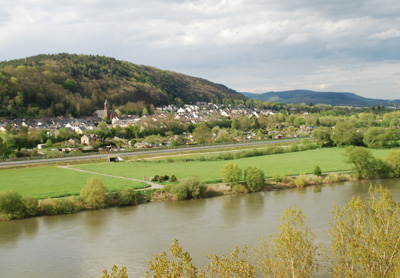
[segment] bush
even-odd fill
[[[177,185],[171,184],[166,184],[161,190],[160,188],[160,192],[168,192],[170,193],[173,187]]]
[[[317,165],[314,167],[313,174],[317,176],[321,176],[322,175],[322,171],[320,167]]]
[[[176,182],[177,180],[176,176],[173,174],[172,176],[171,174],[170,182]]]
[[[56,200],[54,199],[46,199],[48,200],[44,200],[41,205],[41,209],[45,215],[57,215],[56,205],[55,204]]]
[[[25,217],[25,203],[23,197],[18,193],[13,190],[9,190],[0,193],[0,213],[4,215],[2,216],[6,219],[16,219]]]
[[[295,152],[299,151],[299,148],[297,142],[293,143],[292,143],[289,148],[290,153],[291,152]]]
[[[318,176],[314,178],[314,183],[317,184],[322,184],[323,180],[321,177]]]
[[[107,200],[107,189],[106,187],[100,179],[96,177],[93,177],[88,180],[87,184],[83,187],[80,193],[80,195],[83,201],[90,207],[94,209],[103,208],[106,206]]]
[[[248,191],[247,187],[241,184],[237,184],[232,187],[232,192],[235,193],[240,194],[244,194],[248,193]]]
[[[341,173],[337,175],[337,178],[338,182],[342,182],[350,180],[349,179],[349,177],[344,174]]]
[[[82,203],[78,198],[74,197],[71,197],[73,198],[52,199],[48,199],[43,202],[41,208],[46,215],[55,215],[68,214],[75,213],[81,210],[83,206],[82,207]]]
[[[264,172],[260,169],[256,167],[249,167],[245,170],[244,174],[247,184],[248,189],[252,191],[257,191],[261,190],[264,185],[265,181],[265,179]]]
[[[25,216],[32,217],[32,216],[36,216],[38,213],[38,200],[35,198],[30,196],[26,196],[24,197],[25,205]]]
[[[233,163],[223,165],[221,172],[222,178],[224,182],[232,184],[238,181],[239,181],[240,178],[242,174],[242,172],[238,165]]]
[[[284,149],[282,147],[278,147],[274,146],[275,147],[270,147],[266,149],[266,154],[275,154],[284,153]]]
[[[325,183],[333,183],[338,181],[338,177],[337,176],[335,173],[330,173],[329,175],[325,177],[324,182]]]
[[[307,178],[305,174],[306,173],[301,173],[295,180],[294,182],[296,186],[296,187],[301,188],[307,185]]]
[[[272,179],[276,182],[284,182],[286,180],[286,176],[284,174],[274,173],[272,177]]]
[[[203,198],[207,195],[206,194],[207,187],[199,181],[199,177],[193,176],[188,178],[182,179],[182,180],[178,185],[171,187],[170,193],[174,196],[175,199],[179,200],[183,200],[192,198],[196,199]]]
[[[207,186],[206,195],[206,197],[211,197],[225,195],[223,194],[228,193],[231,191],[231,187],[224,184],[213,184],[215,185],[211,185]]]
[[[170,192],[174,197],[177,200],[184,200],[189,199],[189,191],[188,187],[184,186],[180,184],[177,185],[172,187]]]
[[[126,188],[118,192],[117,197],[116,195],[119,205],[122,206],[126,206],[131,205],[136,203],[136,194],[134,190],[130,188]]]

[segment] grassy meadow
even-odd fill
[[[70,166],[74,168],[118,176],[138,179],[149,178],[155,175],[170,175],[174,174],[180,179],[197,174],[202,182],[219,180],[221,176],[220,172],[223,165],[227,163],[237,163],[243,171],[247,166],[255,166],[261,168],[267,177],[271,177],[275,173],[290,175],[296,175],[302,172],[312,173],[315,165],[319,165],[323,172],[350,170],[351,166],[343,162],[343,148],[327,148],[306,151],[253,157],[232,160],[212,161],[197,161],[183,162],[181,156],[177,162],[171,162],[172,157],[149,160],[142,162],[135,161],[116,163],[96,163]],[[81,188],[86,184],[87,180],[96,174],[73,171],[73,170],[47,166],[41,167],[14,169],[0,169],[0,191],[12,189],[24,195],[28,195],[40,198],[58,197],[72,195],[78,195]],[[98,175],[110,191],[129,187],[134,188],[141,188],[144,183]],[[384,149],[380,150],[370,150],[377,159],[387,156],[390,150]],[[191,156],[185,156],[185,158],[200,157],[197,152]],[[214,156],[217,154],[202,154],[202,156]]]
[[[75,168],[133,178],[140,179],[144,176],[149,177],[156,175],[170,175],[174,174],[180,179],[194,175],[198,175],[201,181],[214,181],[220,179],[220,171],[223,165],[227,163],[237,163],[243,171],[247,166],[255,166],[261,168],[264,172],[266,177],[272,177],[273,173],[278,173],[288,175],[296,175],[302,172],[308,173],[312,173],[315,165],[319,165],[323,172],[334,171],[343,171],[351,169],[351,165],[343,162],[343,148],[326,148],[306,151],[245,158],[232,160],[210,161],[171,162],[166,159],[153,160],[145,162],[131,162],[112,164],[92,164],[73,166]],[[390,150],[386,149],[378,150],[370,150],[375,157],[380,158],[387,156]],[[190,158],[190,156],[185,156],[185,158]]]
[[[0,191],[3,191],[12,189],[25,196],[26,195],[32,196],[38,198],[48,198],[72,195],[79,195],[80,190],[86,183],[89,178],[96,175],[65,169],[54,167],[35,167],[33,168],[9,169],[0,169]],[[143,187],[143,184],[138,182],[98,175],[98,176],[108,188],[108,190],[112,191],[128,187],[135,187],[139,188]]]

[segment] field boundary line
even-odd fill
[[[91,171],[73,168],[71,168],[68,166],[56,166],[59,168],[76,171],[81,172],[98,175],[110,177],[115,178],[124,179],[134,181],[142,182],[147,184],[151,186],[150,189],[159,189],[163,188],[163,186],[159,184],[147,181],[131,178],[126,177],[118,176],[107,174]],[[136,189],[139,190],[145,190],[143,189]],[[148,189],[150,188],[145,188]]]

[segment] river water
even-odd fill
[[[149,203],[133,207],[119,208],[82,212],[77,214],[48,217],[41,217],[16,221],[0,222],[0,277],[102,277],[102,269],[110,269],[112,265],[127,266],[129,277],[141,277],[148,267],[148,262],[154,254],[167,250],[175,237],[184,249],[190,252],[196,265],[205,265],[208,259],[204,255],[211,252],[218,254],[230,254],[235,245],[252,247],[258,244],[258,239],[269,234],[277,232],[280,218],[284,209],[294,205],[301,208],[309,219],[309,225],[321,243],[327,244],[328,240],[326,233],[331,217],[331,212],[334,203],[341,206],[345,204],[354,196],[358,194],[366,195],[370,184],[381,184],[390,189],[396,202],[400,202],[400,180],[379,180],[370,182],[351,182],[329,185],[308,187],[303,189],[292,189],[232,196],[223,196],[209,199],[172,202]],[[325,272],[315,274],[320,277],[327,277]]]

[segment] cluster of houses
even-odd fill
[[[163,118],[172,117],[176,120],[183,122],[199,123],[207,120],[208,117],[215,114],[227,117],[235,118],[241,115],[259,117],[260,114],[269,115],[278,112],[269,110],[261,111],[255,109],[243,108],[234,108],[203,102],[199,102],[194,105],[186,105],[183,107],[178,107],[174,105],[170,105],[156,108],[156,112],[152,115],[147,115],[140,117],[133,115],[127,115],[119,116],[117,112],[111,109],[107,99],[104,104],[104,110],[96,110],[91,117],[82,118],[64,117],[60,117],[37,119],[0,119],[0,131],[5,131],[8,125],[17,129],[25,127],[29,130],[37,130],[44,129],[48,132],[56,135],[61,128],[65,128],[71,133],[75,132],[76,134],[81,135],[80,143],[84,145],[90,145],[99,138],[92,131],[97,129],[98,124],[103,121],[106,116],[114,127],[118,125],[123,128],[132,125],[136,125],[139,121],[144,120],[162,121]]]

